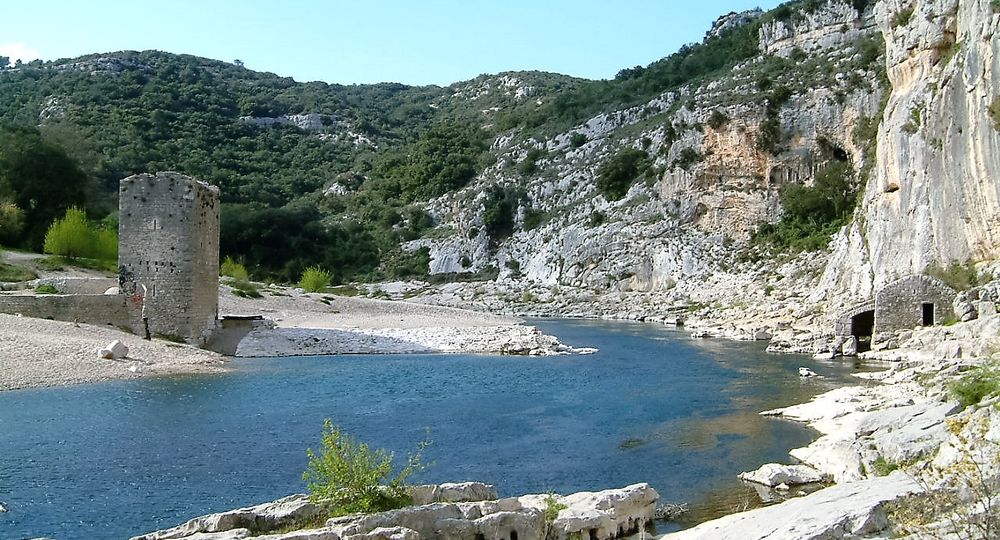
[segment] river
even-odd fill
[[[689,503],[692,510],[685,522],[700,521],[757,501],[757,495],[734,476],[769,461],[788,462],[787,450],[807,444],[815,435],[798,424],[757,416],[758,411],[801,402],[818,393],[847,384],[857,366],[849,361],[822,361],[803,356],[766,354],[762,344],[690,339],[686,333],[661,326],[636,323],[568,320],[531,321],[571,346],[599,347],[597,354],[538,358],[467,355],[343,356],[233,360],[231,373],[114,382],[0,393],[0,500],[9,510],[0,514],[0,538],[121,538],[174,525],[197,515],[259,503],[304,490],[305,448],[316,447],[326,417],[369,445],[391,449],[401,460],[426,437],[433,441],[423,454],[429,466],[414,482],[481,481],[495,484],[502,496],[530,493],[596,490],[643,482],[653,484],[665,502]],[[824,377],[800,380],[799,366],[809,367]]]

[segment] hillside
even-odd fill
[[[178,170],[223,187],[223,253],[242,258],[257,278],[293,281],[308,264],[328,267],[339,281],[431,277],[436,281],[488,280],[423,295],[424,300],[534,313],[573,313],[696,322],[743,317],[754,322],[730,333],[760,338],[791,322],[827,327],[839,306],[868,297],[877,286],[905,273],[996,258],[995,230],[997,133],[989,112],[995,109],[995,7],[984,0],[938,4],[833,0],[799,0],[767,12],[731,13],[720,18],[702,40],[648,66],[624,69],[613,80],[590,81],[536,71],[487,75],[446,87],[301,83],[229,63],[153,51],[112,53],[51,62],[35,62],[0,72],[0,122],[39,130],[41,141],[65,152],[91,180],[87,205],[95,219],[112,210],[117,180],[136,171]],[[917,230],[932,222],[930,237],[897,238],[899,227]],[[943,240],[954,227],[965,230],[966,243]],[[937,190],[936,177],[949,177],[952,188]],[[971,206],[944,213],[955,200]],[[973,87],[972,100],[958,90]],[[968,67],[986,65],[977,76]]]

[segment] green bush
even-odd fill
[[[519,206],[525,197],[523,191],[516,189],[499,187],[494,185],[487,189],[484,205],[483,222],[486,234],[489,238],[489,244],[491,249],[497,248],[502,240],[512,235],[514,231],[516,213]]]
[[[36,286],[34,290],[38,294],[58,294],[59,290],[52,284],[44,283]]]
[[[887,476],[900,467],[897,463],[887,460],[882,456],[880,454],[872,464],[873,472],[878,476]]]
[[[932,265],[925,270],[925,274],[940,280],[954,289],[961,291],[967,290],[978,285],[978,276],[974,264],[970,261],[964,264],[954,261],[949,266],[945,267],[938,265]]]
[[[727,124],[730,120],[729,116],[717,109],[712,112],[707,121],[707,124],[712,128],[717,130]]]
[[[626,148],[610,158],[598,169],[596,183],[600,192],[607,200],[612,201],[620,200],[624,197],[635,180],[640,176],[648,171],[651,166],[648,155],[645,151],[632,148]]]
[[[914,12],[914,7],[909,7],[901,10],[894,15],[890,23],[892,28],[895,28],[908,25],[911,19]]]
[[[78,208],[74,207],[67,210],[65,216],[54,221],[46,233],[44,243],[44,252],[71,258],[83,257],[95,252],[95,241],[93,232],[90,227],[84,211]]]
[[[588,141],[587,137],[584,133],[578,132],[573,132],[570,137],[570,144],[572,148],[578,148],[584,145]]]
[[[250,277],[248,272],[243,264],[234,260],[231,256],[227,256],[222,263],[220,271],[220,275],[232,278],[238,282],[244,282],[249,281]]]
[[[330,273],[316,266],[313,266],[306,269],[301,276],[299,283],[299,287],[309,292],[319,292],[325,288],[330,284],[331,278]]]
[[[965,407],[977,404],[986,397],[997,394],[1000,390],[1000,369],[994,364],[977,367],[956,380],[949,384],[950,393]]]
[[[849,220],[857,201],[857,186],[854,180],[854,171],[848,162],[835,161],[818,171],[813,186],[793,184],[786,186],[781,190],[780,196],[783,212],[782,220],[775,224],[763,224],[752,238],[755,243],[769,243],[783,250],[800,251],[811,251],[824,248],[834,233]]]
[[[8,201],[4,201],[0,203],[0,245],[14,245],[19,239],[25,225],[25,216],[23,211],[14,203]]]
[[[78,208],[74,207],[67,210],[64,217],[55,220],[45,234],[44,247],[44,252],[72,259],[92,259],[104,263],[99,266],[108,266],[106,263],[116,261],[118,254],[118,236],[116,231],[102,228],[95,228],[88,222],[85,212]]]
[[[343,432],[329,420],[325,420],[319,452],[307,449],[308,463],[307,468],[303,474],[312,501],[324,505],[331,516],[345,515],[355,513],[371,513],[404,507],[412,503],[407,483],[408,477],[424,468],[421,459],[422,450],[430,443],[426,440],[420,443],[417,452],[408,456],[407,465],[397,472],[394,472],[392,453],[382,449],[372,449],[366,444]]]

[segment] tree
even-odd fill
[[[72,159],[60,148],[44,141],[39,132],[35,128],[9,127],[0,130],[0,197],[8,200],[24,211],[24,230],[18,245],[35,249],[41,248],[46,229],[55,218],[62,215],[72,206],[80,206],[85,202],[88,177]]]

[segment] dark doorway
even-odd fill
[[[858,342],[857,352],[859,353],[871,350],[871,344],[874,327],[874,322],[875,314],[874,310],[870,310],[859,313],[851,318],[851,334],[857,338]]]
[[[935,322],[934,317],[934,303],[922,303],[922,326],[933,326]]]

